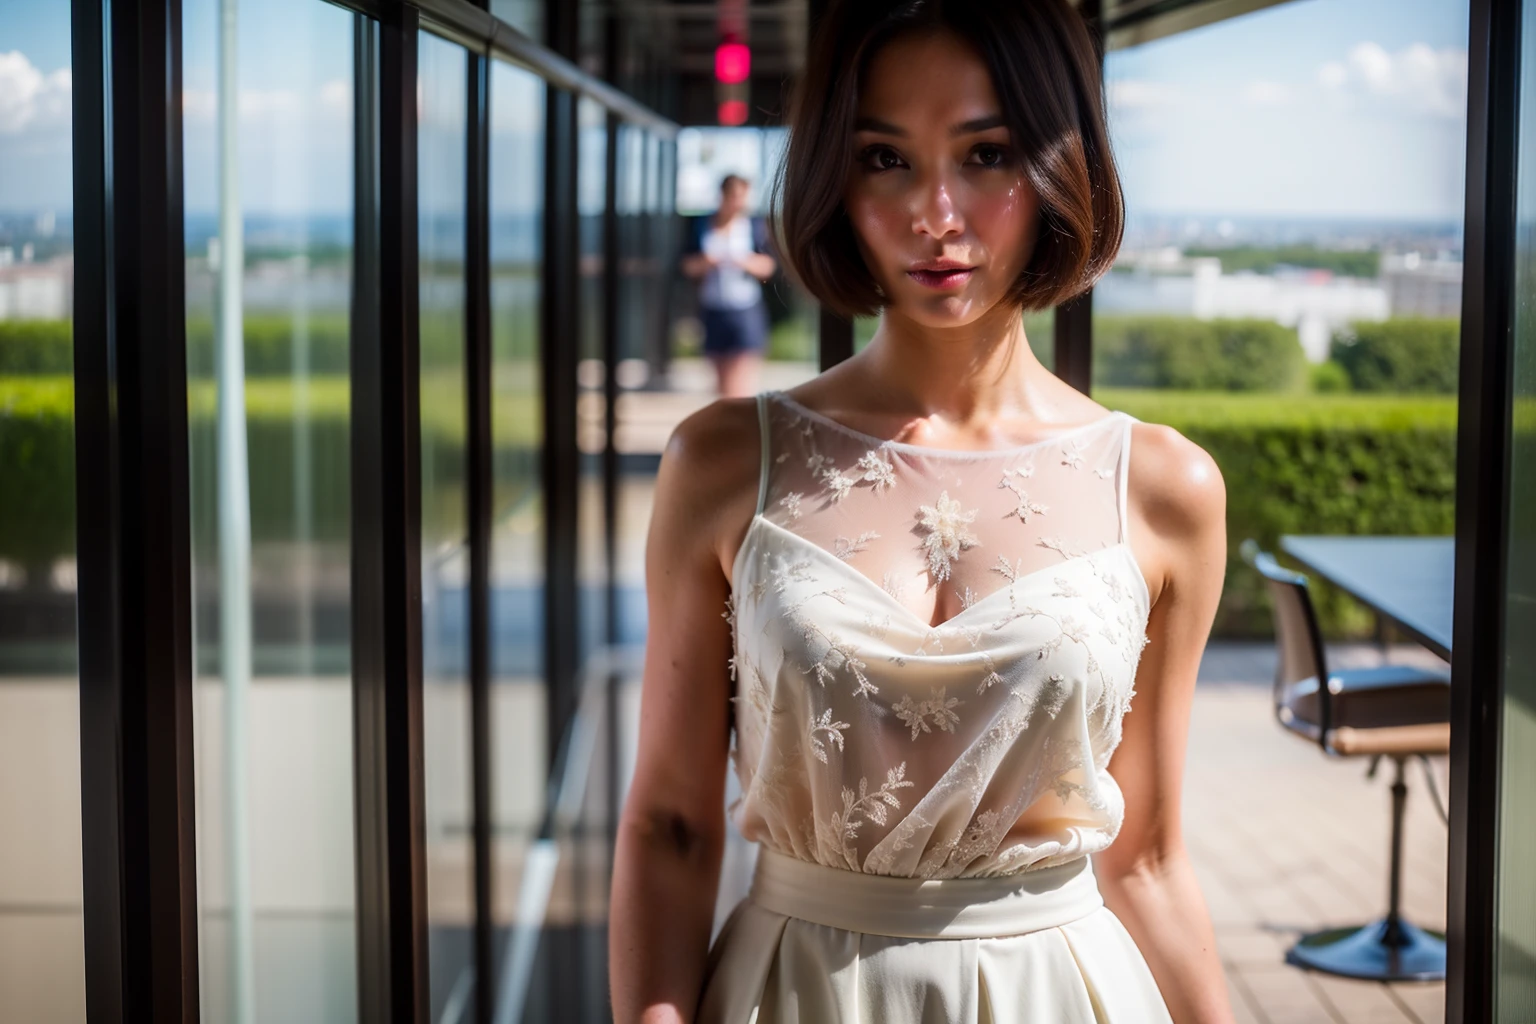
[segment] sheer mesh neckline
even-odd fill
[[[771,390],[767,394],[799,413],[847,436],[877,447],[882,447],[928,457],[974,459],[1015,455],[1062,441],[1126,417],[1124,412],[1116,410],[1091,421],[1032,442],[995,448],[977,449],[952,449],[916,444],[883,438],[858,430],[804,404],[783,391]]]
[[[723,616],[731,623],[735,758],[743,796],[732,812],[743,835],[789,856],[855,871],[918,878],[996,875],[1043,867],[1104,849],[1123,821],[1123,799],[1107,769],[1130,698],[1151,602],[1124,529],[1133,417],[1118,412],[1026,444],[976,451],[930,448],[861,433],[776,391],[758,395],[761,454],[758,507],[731,565],[731,590]]]

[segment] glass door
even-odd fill
[[[1536,820],[1530,812],[1536,801],[1536,1],[1523,4],[1514,280],[1510,363],[1511,391],[1506,521],[1508,525],[1506,564],[1504,677],[1496,916],[1497,927],[1494,943],[1494,1018],[1501,1023],[1536,1019],[1536,852]]]

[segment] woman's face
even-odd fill
[[[844,199],[863,257],[892,308],[915,321],[935,328],[973,323],[1004,297],[1028,262],[1035,243],[1039,197],[1025,175],[986,66],[957,36],[943,32],[904,36],[889,42],[870,62],[859,96],[853,153]],[[922,270],[936,260],[967,268],[958,271]]]

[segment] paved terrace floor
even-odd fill
[[[1284,964],[1283,952],[1301,933],[1366,922],[1385,910],[1389,853],[1391,766],[1384,761],[1374,780],[1365,779],[1366,760],[1325,758],[1318,749],[1284,732],[1272,717],[1267,684],[1274,665],[1273,648],[1217,644],[1207,651],[1194,706],[1186,784],[1186,839],[1208,901],[1239,1022],[1443,1022],[1444,984],[1383,984],[1352,981],[1303,971]],[[1403,908],[1410,921],[1438,931],[1444,929],[1447,832],[1427,790],[1421,763],[1409,765],[1404,849]],[[1345,647],[1331,652],[1338,666],[1378,664],[1381,654],[1373,647]],[[1434,657],[1414,647],[1393,648],[1391,659],[1436,664]],[[1445,760],[1436,758],[1431,764],[1444,794]]]

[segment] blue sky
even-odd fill
[[[1105,66],[1113,143],[1132,212],[1459,219],[1462,213],[1467,9],[1464,0],[1293,0],[1246,16],[1110,55]]]
[[[1456,219],[1461,215],[1467,15],[1465,0],[1295,0],[1236,19],[1110,55],[1106,71],[1113,139],[1132,213],[1183,213]],[[242,185],[248,210],[341,212],[350,205],[350,15],[317,0],[246,0],[241,9],[242,159]],[[70,203],[68,109],[69,7],[57,0],[7,0],[0,12],[0,210],[67,209]],[[214,0],[188,0],[185,9],[188,209],[206,208],[212,204]],[[509,135],[527,136],[537,128],[538,90],[505,75],[508,102],[492,101],[498,126]]]

